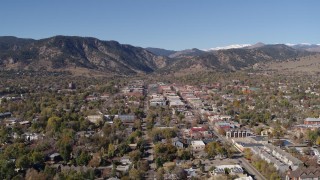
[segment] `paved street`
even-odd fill
[[[153,149],[154,145],[152,141],[148,135],[147,133],[146,124],[146,118],[143,118],[142,124],[142,128],[143,136],[142,136],[147,142],[146,148],[147,148],[146,152],[148,155],[149,156],[142,158],[148,161],[149,163],[150,170],[146,173],[146,179],[151,180],[152,180],[156,179],[156,175],[155,177],[156,171],[155,173],[156,166],[154,162],[154,151]],[[147,116],[148,110],[148,105],[147,96],[146,99],[144,103],[144,112]]]
[[[258,171],[244,158],[243,157],[239,159],[242,162],[240,163],[248,172],[249,173],[255,176],[253,177],[258,180],[266,180],[266,178]]]
[[[154,145],[147,133],[146,124],[146,119],[144,118],[142,123],[143,137],[148,143],[146,153],[149,155],[143,159],[145,159],[148,160],[150,168],[150,169],[146,174],[146,178],[149,179],[154,179],[157,177],[155,176],[156,172],[155,173],[156,166],[154,162],[154,154],[153,149]],[[247,172],[251,174],[255,179],[260,180],[266,180],[266,178],[249,163],[246,159],[241,156],[238,159],[242,167],[247,170]],[[232,143],[231,140],[221,135],[213,129],[211,129],[213,132],[221,141],[226,142]],[[147,114],[149,109],[148,105],[147,96],[144,103],[144,110],[145,114]],[[192,111],[196,114],[199,113],[195,110]]]
[[[240,163],[247,171],[247,172],[254,176],[255,179],[260,180],[266,180],[266,178],[250,164],[245,158],[242,157],[238,159],[242,162]],[[219,134],[219,133],[212,129],[215,135],[222,141],[232,143],[231,140]]]

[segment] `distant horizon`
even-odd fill
[[[260,43],[264,43],[262,44],[268,45],[283,44],[288,46],[301,45],[315,45],[320,46],[320,43],[314,43],[316,44],[310,43],[305,43],[307,42],[299,43],[283,43],[285,42],[269,43],[261,42],[261,41],[251,44],[231,44],[224,46],[219,46],[203,49],[197,48],[199,47],[195,47],[184,49],[175,50],[173,49],[169,49],[165,47],[144,47],[133,44],[123,43],[117,40],[113,39],[109,40],[101,39],[96,37],[90,36],[86,36],[68,35],[63,35],[59,34],[61,35],[55,35],[47,37],[41,38],[20,37],[19,37],[12,35],[8,35],[0,36],[1,37],[12,37],[24,39],[29,39],[38,40],[55,37],[57,36],[74,37],[90,38],[94,38],[98,39],[102,41],[116,41],[120,43],[121,44],[125,44],[143,48],[155,48],[168,50],[179,51],[190,49],[198,49],[204,51],[216,50],[225,49],[234,49],[246,47],[254,45]],[[246,46],[240,47],[233,47],[236,46],[241,46],[244,45]]]

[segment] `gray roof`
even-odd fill
[[[296,170],[289,172],[291,173],[287,175],[292,178],[294,177],[299,178],[297,177],[306,178],[313,178],[320,177],[320,168],[314,167],[307,167],[309,168],[302,167],[304,168],[299,168]]]
[[[320,118],[306,118],[305,121],[312,122],[317,121],[315,122],[320,122]]]
[[[12,115],[11,112],[3,112],[5,113],[0,113],[0,118],[9,117]]]
[[[58,153],[54,153],[50,155],[50,158],[53,158],[56,157],[61,155]]]
[[[304,163],[300,160],[294,157],[289,153],[286,152],[280,148],[272,145],[271,144],[267,144],[266,147],[270,148],[269,149],[274,151],[280,154],[280,155],[285,157],[291,161],[292,161],[293,164],[300,164]]]
[[[117,118],[118,118],[122,121],[131,121],[135,120],[136,116],[135,118],[135,115],[118,115]]]

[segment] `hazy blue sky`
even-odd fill
[[[19,37],[39,39],[59,35],[93,36],[103,40],[114,40],[124,43],[144,47],[157,47],[177,50],[196,47],[202,49],[233,44],[253,44],[260,41],[267,43],[320,43],[320,0],[202,0],[0,0],[0,36],[10,35]]]

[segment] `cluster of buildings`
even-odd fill
[[[186,85],[182,86],[174,84],[172,85],[167,85],[163,83],[159,83],[155,84],[150,84],[148,88],[149,106],[154,107],[158,106],[162,107],[166,106],[172,109],[172,113],[174,116],[177,112],[184,115],[184,121],[194,125],[186,128],[184,124],[178,133],[178,137],[172,139],[171,142],[178,148],[184,148],[188,147],[192,152],[194,157],[206,157],[205,148],[208,143],[215,141],[220,141],[218,137],[215,135],[214,130],[223,129],[226,133],[227,131],[230,138],[252,136],[252,132],[240,129],[240,124],[233,120],[232,116],[223,114],[216,105],[210,105],[207,101],[209,94],[217,93],[220,85],[210,87],[206,86],[201,88]],[[225,168],[228,168],[232,174],[237,175],[243,179],[250,180],[251,177],[246,175],[240,165],[232,164],[225,167],[218,167],[209,173],[213,176],[225,175]],[[196,118],[195,114],[200,118],[204,124],[194,124]],[[192,169],[188,169],[186,170],[190,176],[198,171]],[[165,175],[169,178],[176,177],[172,174]],[[216,156],[219,157],[224,157],[224,155]]]
[[[319,180],[320,178],[320,168],[313,167],[309,168],[302,167],[300,168],[295,170],[291,170],[286,173],[286,175],[285,180]]]
[[[21,139],[25,141],[25,142],[29,142],[37,140],[42,139],[44,138],[44,134],[28,132],[27,129],[32,125],[33,121],[29,121],[17,119],[18,118],[10,117],[12,116],[11,112],[7,112],[5,113],[1,113],[0,116],[0,124],[1,126],[5,126],[9,128],[12,128],[17,125],[18,126],[24,130],[25,131],[21,134],[22,133],[13,132],[7,136],[10,138],[17,139]],[[33,120],[36,121],[36,119]]]
[[[320,118],[306,118],[304,121],[304,125],[309,126],[320,127]]]
[[[239,130],[231,130],[226,132],[226,137],[229,138],[242,138],[251,136],[254,134],[249,130],[241,130],[237,129]]]
[[[218,165],[220,166],[216,166],[214,170],[210,172],[212,176],[216,176],[216,177],[220,175],[225,175],[227,170],[230,175],[235,175],[239,177],[234,180],[253,180],[253,178],[244,173],[244,172],[243,168],[239,165]]]
[[[263,159],[269,163],[273,163],[274,167],[278,170],[283,173],[291,169],[294,170],[298,169],[298,168],[303,166],[303,162],[300,160],[294,157],[289,153],[286,152],[280,148],[270,144],[267,144],[261,147],[253,147],[252,150],[253,153],[259,156]]]
[[[181,99],[181,98],[171,86],[166,85],[162,83],[158,83],[160,84],[153,84],[149,85],[149,96],[150,100],[149,101],[149,105],[154,107],[159,106],[161,107],[166,106],[168,105],[169,107],[174,108],[181,111],[185,110],[186,106],[186,105]]]
[[[99,115],[90,115],[86,117],[87,120],[94,124],[98,124],[102,122],[104,123],[105,122],[111,124],[112,124],[114,119],[118,119],[124,124],[130,124],[134,123],[134,121],[138,118],[135,115],[131,114],[112,115],[104,115],[100,112],[99,111]]]
[[[160,106],[158,107],[163,107],[167,105],[167,102],[164,96],[159,94],[152,94],[150,97],[149,104],[151,107],[155,107]]]
[[[257,136],[255,137],[250,137],[238,139],[235,138],[232,140],[234,145],[241,151],[243,151],[246,149],[250,149],[253,153],[269,163],[272,163],[277,170],[283,173],[291,169],[291,170],[295,170],[303,166],[303,162],[300,160],[294,157],[289,153],[288,153],[279,147],[275,146],[271,144],[266,140],[262,137]]]
[[[145,90],[144,85],[144,81],[140,80],[134,80],[136,81],[131,81],[130,84],[122,89],[122,93],[128,97],[143,97],[145,92],[143,91]]]
[[[89,95],[84,99],[87,101],[93,101],[104,100],[108,100],[110,96],[108,93],[98,94],[99,93],[95,93],[90,95]]]
[[[300,124],[293,127],[293,130],[298,133],[300,133],[300,132],[304,134],[305,133],[309,130],[315,130],[319,128],[320,128],[320,118],[310,118],[311,117],[304,119],[304,120],[303,124]]]
[[[213,131],[222,132],[228,141],[232,139],[233,145],[242,151],[248,148],[256,155],[267,162],[272,163],[277,170],[284,173],[290,171],[291,173],[287,174],[288,180],[296,178],[297,173],[302,177],[309,177],[310,174],[317,174],[319,171],[314,171],[303,174],[299,170],[303,162],[281,149],[269,143],[263,138],[259,138],[250,130],[243,128],[239,122],[234,120],[234,117],[223,111],[221,107],[216,104],[210,104],[207,100],[210,94],[218,94],[220,85],[199,88],[187,85],[183,86],[174,84],[170,85],[162,83],[148,85],[148,107],[169,107],[172,111],[172,115],[183,114],[185,122],[192,123],[195,121],[195,114],[199,116],[202,122],[201,124],[194,125],[186,127],[186,125],[182,124],[177,137],[170,140],[173,145],[178,148],[184,148],[189,147],[193,154],[202,154],[194,157],[205,157],[205,148],[208,143],[214,141],[218,141],[218,138]],[[130,129],[137,118],[134,114],[103,115],[103,113],[97,113],[99,114],[87,116],[87,120],[95,124],[102,122],[113,123],[113,119],[118,119]],[[215,169],[209,172],[213,176],[217,176],[226,174],[226,168],[231,175],[236,175],[243,179],[251,180],[252,177],[246,175],[240,165],[233,164],[231,165],[225,165],[215,166]],[[138,80],[130,82],[130,84],[122,89],[122,93],[127,97],[141,97],[145,95],[146,89],[143,81]],[[127,172],[132,164],[128,157],[121,157],[120,164],[116,167],[116,171]],[[320,118],[306,118],[302,127],[311,127],[320,128]],[[94,101],[102,99],[109,99],[109,94],[94,94],[86,97],[86,101]],[[239,97],[229,94],[219,94],[220,98],[228,102],[240,101]],[[42,136],[34,133],[26,133],[22,136],[29,141],[38,140]],[[77,137],[85,136],[90,137],[98,132],[92,131],[77,132]],[[242,92],[249,94],[257,91],[257,89],[253,89],[246,86],[244,87],[239,86]],[[196,171],[191,168],[185,170],[190,177],[196,176]],[[0,113],[0,119],[11,117],[11,112]],[[176,177],[171,174],[166,174],[167,179]],[[60,154],[52,154],[53,161]],[[241,141],[244,139],[249,139],[249,141]],[[164,138],[161,142],[166,143]],[[74,89],[70,85],[69,89]],[[60,167],[67,169],[70,167]],[[22,122],[16,122],[21,124]]]

